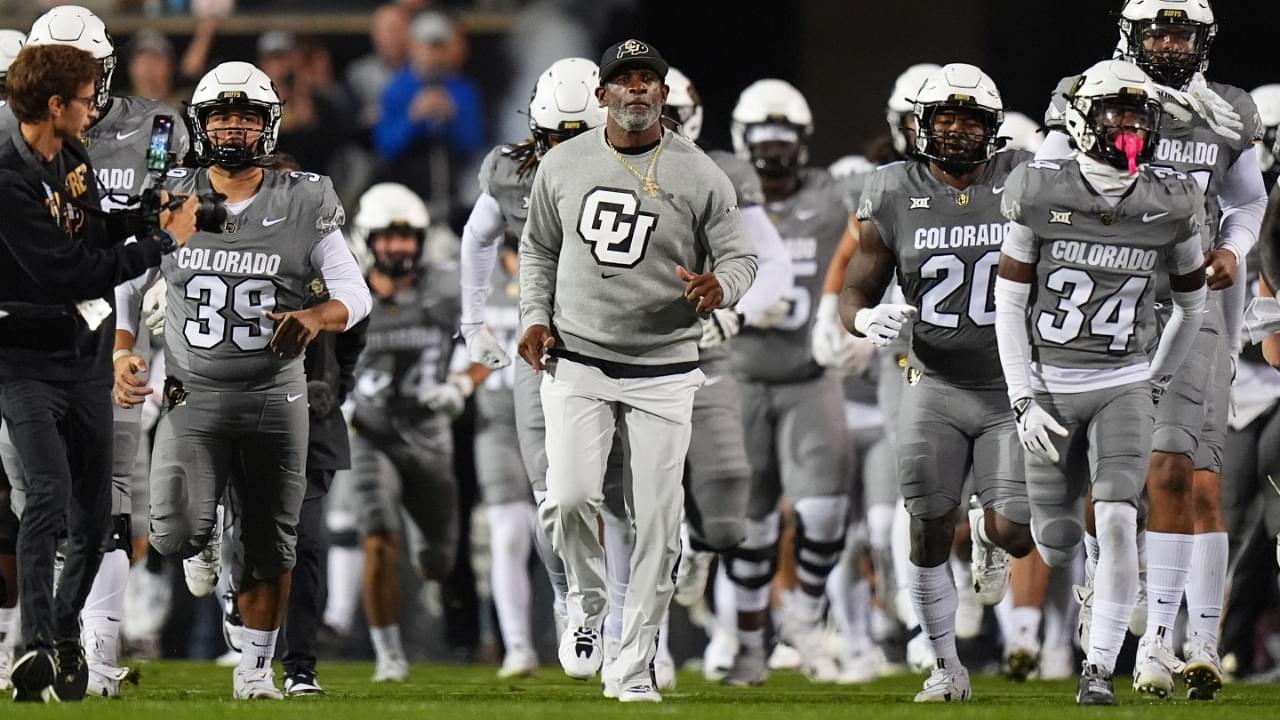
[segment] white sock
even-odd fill
[[[1002,600],[992,607],[1001,637],[1006,646],[1014,637],[1014,627],[1012,618],[1013,604],[1012,592],[1006,592]]]
[[[487,506],[486,512],[489,523],[492,562],[491,569],[492,599],[499,621],[503,642],[508,651],[532,651],[531,604],[531,586],[528,567],[529,557],[532,548],[535,517],[533,506],[526,501]]]
[[[402,644],[400,630],[398,623],[369,628],[370,634],[374,648],[377,661],[405,662],[406,656]]]
[[[898,586],[896,595],[897,601],[894,610],[902,623],[908,630],[912,630],[921,624],[911,598],[911,579],[914,565],[910,560],[910,516],[900,500],[895,506],[892,526],[891,547],[895,578]]]
[[[670,616],[668,612],[659,627],[656,657],[668,660],[672,660],[672,656],[670,648]]]
[[[892,504],[879,504],[868,509],[867,516],[868,541],[872,549],[876,551],[886,551],[890,548],[894,519],[894,509]]]
[[[850,611],[850,592],[855,572],[848,565],[855,560],[852,553],[845,553],[837,564],[828,575],[825,586],[831,614],[837,621],[843,630]]]
[[[825,606],[825,595],[811,595],[802,588],[798,587],[789,594],[793,616],[800,619],[810,627],[821,623]]]
[[[728,555],[721,555],[714,581],[713,596],[715,607],[715,625],[717,630],[729,633],[735,632],[737,626],[737,612],[735,600],[736,587],[727,572]]]
[[[629,520],[617,518],[606,511],[601,513],[604,529],[604,547],[606,559],[606,580],[609,598],[609,606],[604,626],[604,634],[613,642],[620,643],[622,635],[625,601],[629,586],[631,557],[634,549],[634,535]]]
[[[258,669],[271,669],[275,651],[278,629],[269,631],[257,630],[245,627],[243,633],[242,650],[238,668],[242,670],[250,671]]]
[[[1191,566],[1197,569],[1187,577],[1186,593],[1189,619],[1187,627],[1188,633],[1209,639],[1217,645],[1225,593],[1226,575],[1228,560],[1228,535],[1222,532],[1195,534]]]
[[[1084,541],[1086,550],[1085,571],[1085,584],[1089,587],[1093,587],[1094,580],[1099,559],[1099,544],[1096,536],[1086,532]]]
[[[1011,636],[1019,647],[1040,648],[1039,634],[1042,617],[1042,609],[1034,606],[1021,606],[1012,608],[1009,614]]]
[[[339,633],[344,635],[351,631],[359,601],[365,557],[363,549],[357,546],[344,546],[332,545],[329,549],[327,559],[327,577],[328,589],[326,606],[324,612],[324,623]]]
[[[1147,576],[1147,603],[1148,619],[1146,635],[1152,638],[1160,628],[1171,630],[1177,619],[1193,558],[1194,536],[1189,534],[1156,532],[1148,530],[1146,534],[1148,549]]]
[[[82,627],[81,638],[89,663],[114,666],[118,663],[119,636],[124,613],[125,597],[130,567],[127,555],[123,550],[115,550],[104,554],[82,611]]]
[[[738,629],[737,634],[739,642],[742,647],[764,651],[764,629],[750,630],[744,630]]]
[[[911,601],[923,629],[929,638],[935,658],[948,661],[956,661],[957,655],[955,629],[955,615],[958,605],[958,595],[949,563],[944,563],[936,567],[926,568],[910,564],[909,578]]]
[[[14,659],[14,652],[18,639],[18,624],[19,610],[17,606],[11,608],[0,608],[0,657]]]
[[[1126,503],[1097,501],[1095,507],[1098,548],[1098,563],[1094,580],[1093,610],[1090,635],[1089,663],[1097,666],[1108,674],[1114,672],[1116,661],[1127,632],[1127,628],[1136,600],[1138,582],[1137,533],[1137,512],[1135,507]]]

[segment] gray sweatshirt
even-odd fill
[[[697,362],[701,329],[695,307],[684,298],[685,283],[677,277],[677,264],[694,272],[715,271],[725,296],[720,306],[731,307],[752,284],[758,264],[736,204],[736,192],[729,178],[703,151],[679,135],[664,131],[655,177],[662,190],[656,199],[643,193],[641,180],[631,173],[606,145],[603,126],[555,146],[541,161],[529,200],[529,213],[520,245],[520,313],[523,328],[542,323],[552,328],[560,350],[606,362],[651,366]],[[624,157],[643,176],[654,150]]]

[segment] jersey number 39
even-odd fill
[[[271,281],[259,278],[246,278],[234,284],[220,276],[201,274],[192,276],[184,286],[185,299],[197,301],[196,317],[187,319],[183,331],[186,340],[193,348],[212,349],[229,340],[241,351],[249,352],[263,350],[269,345],[276,323],[265,316],[276,309],[276,287]]]

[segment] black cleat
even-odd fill
[[[50,700],[58,700],[52,689],[56,674],[56,668],[51,654],[47,649],[39,648],[27,652],[15,663],[11,676],[14,692],[13,697],[16,702],[46,702]]]
[[[285,694],[290,697],[322,697],[327,695],[320,685],[314,672],[301,671],[287,676],[284,681]]]
[[[59,640],[55,645],[54,655],[56,660],[56,676],[53,682],[53,689],[58,699],[64,702],[77,702],[83,700],[87,693],[89,673],[83,649],[78,638]]]
[[[1112,678],[1095,665],[1086,664],[1083,667],[1077,690],[1076,700],[1079,705],[1117,705]]]

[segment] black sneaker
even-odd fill
[[[89,674],[83,649],[78,638],[57,641],[54,652],[57,672],[53,684],[53,689],[58,699],[64,702],[77,702],[83,700],[87,693]]]
[[[17,702],[46,702],[51,699],[57,701],[57,696],[53,694],[52,688],[56,673],[55,665],[51,654],[47,649],[39,648],[29,651],[19,658],[13,667],[11,679],[14,690],[13,698]]]
[[[1117,705],[1112,678],[1095,665],[1086,664],[1083,667],[1077,690],[1077,703],[1081,705]]]
[[[319,683],[315,673],[303,671],[286,676],[284,683],[285,694],[290,697],[320,697],[325,696],[325,692]]]

